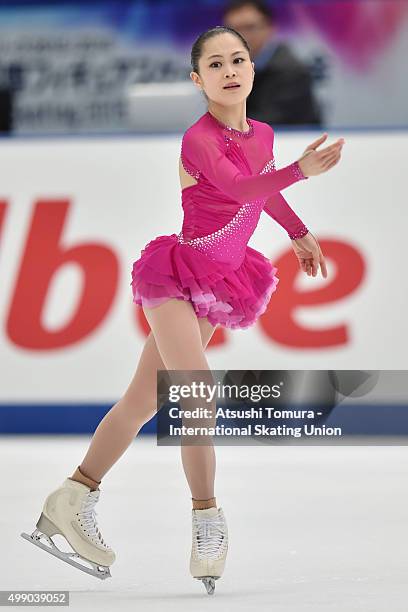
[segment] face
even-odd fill
[[[199,61],[199,74],[191,71],[190,76],[198,88],[204,91],[210,100],[225,106],[233,105],[247,98],[252,89],[254,70],[254,65],[246,48],[237,36],[230,33],[223,33],[212,37],[204,43],[201,57]],[[239,83],[239,87],[228,89],[224,87],[232,82]]]
[[[236,30],[245,38],[249,45],[253,55],[256,55],[265,42],[270,38],[275,31],[275,28],[269,20],[253,6],[248,5],[227,13],[224,19],[224,25],[231,27]]]

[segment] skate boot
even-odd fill
[[[91,491],[89,486],[67,478],[60,487],[48,495],[45,501],[42,512],[36,524],[37,529],[30,535],[22,532],[21,536],[44,550],[77,568],[100,579],[105,579],[111,576],[109,567],[115,561],[115,553],[104,541],[96,523],[94,507],[99,498],[100,490]],[[52,536],[57,534],[62,535],[75,552],[63,552],[53,543]],[[78,558],[87,565],[73,561]],[[45,539],[46,545],[40,540]]]
[[[213,594],[215,590],[215,580],[221,577],[224,570],[228,547],[228,533],[226,521],[222,508],[211,508],[200,510],[192,510],[192,546],[190,562],[190,572],[193,577],[202,581],[206,589],[208,594]]]

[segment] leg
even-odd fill
[[[167,370],[210,370],[204,352],[200,336],[200,323],[203,319],[198,319],[190,303],[175,299],[172,299],[153,309],[144,309],[145,315],[156,339],[157,346]],[[214,498],[214,485],[216,461],[213,445],[185,445],[181,444],[181,451],[183,467],[189,484],[193,499],[204,500]],[[205,320],[207,333],[211,333],[212,326]]]
[[[122,398],[116,403],[100,422],[94,434],[89,448],[80,466],[82,474],[77,473],[75,478],[91,486],[92,482],[99,482],[102,478],[126,450],[143,425],[155,415],[157,408],[157,396],[156,391],[157,371],[166,369],[157,347],[154,335],[151,331],[147,338],[135,373],[129,386]],[[201,346],[205,349],[215,329],[205,318],[198,319],[201,342]],[[87,482],[83,475],[88,476],[91,482]]]
[[[181,444],[183,465],[193,498],[192,523],[192,532],[193,538],[190,561],[190,573],[203,581],[209,594],[214,592],[215,580],[222,575],[227,551],[227,529],[222,510],[217,508],[214,496],[215,460],[214,445],[198,446],[188,446]],[[177,300],[171,300],[154,309],[144,309],[145,315],[155,336],[158,348],[167,370],[198,370],[200,374],[189,374],[168,372],[170,379],[174,376],[177,382],[183,382],[184,375],[187,383],[194,381],[214,382],[200,340],[198,321],[191,304]],[[215,550],[217,554],[217,559],[213,559]]]

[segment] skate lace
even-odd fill
[[[197,552],[198,556],[212,559],[216,559],[219,555],[223,553],[227,544],[227,537],[224,519],[220,516],[210,517],[199,517],[195,514],[194,521],[195,529],[196,531],[195,536]]]
[[[84,529],[90,537],[98,540],[99,544],[108,547],[108,546],[104,540],[96,522],[96,512],[94,507],[99,498],[99,491],[92,491],[82,500],[82,508],[78,514],[81,518],[81,523]]]

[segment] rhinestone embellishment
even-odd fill
[[[235,231],[243,224],[247,212],[253,212],[255,209],[255,204],[257,201],[245,203],[234,216],[226,225],[212,233],[205,236],[192,239],[188,241],[184,241],[182,232],[179,233],[179,242],[193,246],[198,245],[203,246],[214,242],[220,237],[226,235],[233,236]]]
[[[304,237],[309,231],[306,226],[302,226],[304,227],[302,228],[296,232],[292,233],[289,233],[289,237],[290,239],[295,240]]]
[[[240,137],[246,138],[251,137],[254,133],[254,127],[253,123],[251,119],[247,117],[246,120],[249,126],[249,130],[245,132],[236,129],[229,126],[222,122],[213,115],[207,110],[207,113],[218,125],[224,129],[228,130],[232,134],[234,134]]]
[[[199,179],[201,174],[200,171],[189,168],[186,164],[184,159],[183,146],[183,141],[182,139],[181,148],[181,159],[182,165],[184,169],[188,174],[192,176],[197,180]]]
[[[306,177],[303,173],[298,162],[299,161],[296,161],[291,164],[293,172],[296,178],[296,179],[300,180],[309,178],[310,177]]]
[[[227,261],[234,264],[240,265],[245,255],[246,246],[249,239],[255,230],[261,213],[265,204],[267,198],[261,198],[243,204],[229,222],[224,226],[215,231],[210,234],[185,241],[181,230],[177,237],[177,241],[182,244],[186,244],[195,248],[210,257],[218,261]],[[268,172],[275,167],[275,162],[273,158],[265,165],[260,174]]]
[[[270,172],[272,170],[276,170],[276,165],[275,160],[273,157],[272,159],[268,161],[261,172],[261,174],[266,172]]]

